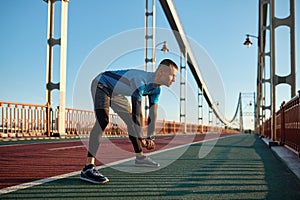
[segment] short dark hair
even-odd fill
[[[178,67],[176,63],[170,59],[165,59],[161,61],[159,65],[163,65],[168,66],[173,65],[178,71]]]

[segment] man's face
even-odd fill
[[[160,80],[162,85],[164,85],[168,87],[170,87],[173,82],[175,82],[177,73],[178,70],[173,66],[172,65],[169,67],[167,67],[162,70]]]

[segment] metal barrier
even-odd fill
[[[276,142],[278,142],[282,145],[287,145],[296,151],[300,154],[300,91],[298,91],[298,95],[293,98],[288,102],[287,103],[283,102],[281,106],[279,111],[276,112],[276,133],[275,138]],[[263,123],[264,128],[264,132],[260,134],[266,137],[271,138],[271,120],[269,119]]]
[[[300,92],[299,95],[288,102],[282,106],[283,112],[283,119],[284,121],[282,129],[283,135],[283,143],[288,145],[294,149],[298,152],[300,152],[300,106],[299,102],[300,96]]]
[[[0,124],[0,137],[17,137],[36,136],[40,136],[44,134],[46,129],[46,107],[42,105],[7,102],[0,101],[0,115],[1,119]]]
[[[59,108],[53,109],[48,107],[44,105],[32,104],[27,104],[21,103],[0,101],[0,138],[12,138],[35,137],[44,137],[59,136],[58,129],[58,118]],[[88,135],[92,128],[95,122],[94,111],[81,110],[68,108],[66,110],[66,132],[67,136],[83,136]],[[109,135],[123,135],[127,133],[127,129],[125,123],[115,114],[109,114],[110,122],[107,127],[104,134]],[[50,115],[49,121],[47,118],[47,109],[49,109]]]
[[[53,109],[46,106],[47,105],[29,104],[0,101],[0,139],[7,138],[43,137],[59,136],[58,129],[58,118],[59,108]],[[66,134],[68,137],[77,136],[88,136],[95,122],[95,116],[93,111],[82,110],[70,108],[66,108],[66,117],[65,121],[66,125]],[[127,126],[117,114],[110,114],[109,117],[110,118],[109,123],[104,133],[105,136],[127,135]],[[184,133],[184,123],[162,120],[158,120],[156,123],[156,134],[171,134]],[[195,124],[186,124],[186,129],[187,133],[205,133],[213,130],[217,130],[223,133],[235,133],[239,132],[235,130],[225,129]]]

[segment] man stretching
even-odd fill
[[[142,70],[132,69],[113,71],[106,71],[99,74],[92,82],[91,89],[94,105],[94,109],[96,117],[96,122],[90,134],[89,141],[89,145],[87,158],[85,166],[81,172],[81,179],[93,183],[105,183],[109,181],[108,177],[103,176],[99,171],[95,169],[95,158],[99,145],[102,134],[109,122],[109,108],[111,107],[121,118],[125,122],[127,126],[129,137],[136,155],[135,166],[154,167],[160,167],[159,163],[152,160],[148,157],[143,155],[143,147],[150,150],[155,148],[154,138],[155,126],[157,115],[158,102],[161,90],[160,86],[164,85],[168,87],[175,81],[176,75],[179,67],[170,59],[163,59],[160,63],[156,71],[154,72],[147,72]],[[141,122],[140,118],[142,110],[142,96],[148,96],[149,104],[148,129],[146,139],[142,135]],[[131,106],[126,97],[126,96],[131,97]]]

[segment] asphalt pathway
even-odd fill
[[[300,181],[295,175],[273,152],[261,139],[254,135],[239,134],[237,135],[206,142],[199,142],[189,146],[182,146],[179,148],[174,148],[168,151],[157,152],[150,156],[163,165],[158,169],[149,169],[134,167],[134,160],[129,160],[113,166],[103,168],[99,171],[110,178],[110,183],[103,185],[97,185],[84,182],[79,179],[79,174],[25,189],[6,194],[1,195],[0,199],[96,199],[212,199],[278,199],[293,200],[300,199]],[[13,172],[19,173],[22,169],[19,169]]]

